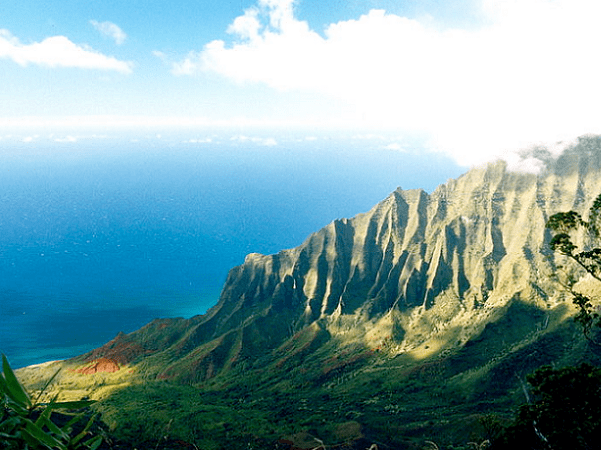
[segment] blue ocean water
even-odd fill
[[[241,263],[249,252],[270,253],[299,245],[307,236],[336,218],[349,217],[368,210],[398,186],[405,188],[421,187],[431,191],[437,184],[463,171],[449,160],[380,149],[372,145],[341,140],[294,141],[267,148],[247,140],[188,143],[127,142],[118,139],[70,143],[4,144],[0,149],[0,351],[6,354],[14,367],[71,357],[102,345],[121,331],[130,333],[156,317],[188,317],[203,313],[216,302],[229,269]]]

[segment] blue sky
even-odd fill
[[[598,2],[586,0],[405,0],[271,0],[214,2],[204,1],[75,1],[47,2],[25,0],[1,3],[0,14],[0,147],[16,140],[33,142],[49,139],[69,141],[114,132],[126,134],[135,130],[158,134],[173,131],[196,136],[202,131],[231,128],[250,136],[261,129],[309,136],[318,132],[358,133],[389,136],[388,149],[446,153],[463,166],[478,164],[500,156],[524,167],[516,150],[532,144],[566,142],[581,134],[599,132],[601,118],[597,47],[601,39],[601,28],[596,24],[601,11]]]

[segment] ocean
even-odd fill
[[[245,138],[214,138],[182,141],[161,139],[130,141],[109,138],[59,142],[0,143],[0,352],[5,353],[14,368],[79,355],[107,342],[120,332],[132,332],[157,317],[190,317],[203,313],[217,302],[229,269],[243,262],[245,255],[252,252],[268,254],[299,245],[310,234],[337,218],[350,217],[370,209],[398,186],[433,190],[438,184],[461,173],[462,169],[447,159],[382,148],[383,144],[367,139],[270,140]]]

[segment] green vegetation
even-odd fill
[[[514,423],[501,433],[494,444],[493,449],[522,447],[537,450],[553,449],[557,450],[588,449],[596,448],[601,439],[601,369],[584,363],[578,366],[554,369],[549,366],[542,367],[529,376],[528,380],[532,387],[532,401],[521,406]]]
[[[115,373],[80,374],[78,370],[90,364],[83,361],[72,361],[19,370],[30,389],[40,390],[58,365],[63,367],[48,390],[67,400],[88,396],[98,400],[92,407],[109,429],[111,438],[140,449],[195,448],[210,450],[288,448],[279,441],[294,442],[318,438],[328,448],[340,446],[365,450],[375,443],[379,449],[421,449],[426,441],[436,442],[441,449],[469,449],[468,443],[494,439],[497,424],[509,424],[516,406],[523,398],[522,390],[513,389],[517,382],[516,373],[524,375],[551,361],[559,361],[564,365],[576,363],[580,355],[564,344],[579,333],[576,324],[564,320],[565,308],[542,311],[531,305],[516,300],[507,312],[462,347],[425,357],[410,352],[392,356],[384,349],[375,351],[357,343],[322,339],[320,333],[299,333],[294,342],[246,361],[201,382],[189,384],[148,375],[160,372],[162,354],[145,357],[137,364],[123,366]],[[536,326],[549,318],[546,328]],[[506,341],[501,346],[500,334]]]
[[[593,328],[601,325],[600,317],[592,295],[585,292],[577,287],[582,271],[601,283],[601,247],[595,247],[601,237],[601,194],[595,200],[589,211],[589,220],[585,221],[580,214],[574,211],[555,214],[548,220],[547,227],[555,233],[550,243],[551,249],[565,256],[575,264],[579,271],[575,272],[565,272],[563,266],[557,267],[563,277],[559,280],[571,295],[574,303],[578,308],[579,312],[576,319],[582,326],[584,334],[591,342],[597,343],[592,336]],[[584,250],[580,250],[576,243],[577,238],[583,241]]]
[[[273,360],[263,357],[253,366],[234,368],[202,383],[185,386],[172,380],[149,379],[128,367],[122,367],[120,372],[86,375],[75,372],[81,365],[68,362],[58,378],[58,389],[81,396],[87,383],[92,397],[103,400],[93,405],[114,438],[138,448],[168,448],[166,442],[178,442],[204,449],[274,449],[280,440],[294,442],[308,436],[318,439],[328,448],[342,446],[364,450],[375,443],[380,448],[419,449],[426,439],[438,443],[441,448],[468,448],[468,441],[483,442],[491,434],[479,423],[493,412],[509,419],[517,399],[510,393],[488,395],[489,387],[501,382],[506,384],[515,379],[514,371],[524,363],[521,353],[505,360],[508,372],[495,372],[495,366],[483,367],[474,378],[466,375],[464,359],[482,352],[487,342],[475,343],[463,352],[419,360],[406,356],[391,358],[383,352],[368,352],[360,346],[337,347],[333,342],[323,343],[316,351],[305,354],[299,352],[291,357]],[[99,389],[108,394],[97,398],[94,393]],[[533,371],[538,360],[525,368]],[[548,350],[558,353],[560,346]]]
[[[48,403],[40,401],[46,390],[58,373],[51,377],[41,391],[34,400],[18,380],[10,366],[5,355],[2,355],[2,373],[0,377],[0,439],[2,443],[2,448],[13,449],[42,449],[46,448],[62,450],[97,449],[102,443],[102,436],[90,437],[89,430],[94,421],[94,417],[89,418],[86,425],[76,433],[73,426],[87,415],[85,411],[76,414],[61,427],[52,418],[52,413],[57,410],[65,412],[82,409],[91,405],[94,401],[58,402],[55,395]]]
[[[101,348],[76,359],[20,371],[29,389],[61,392],[61,401],[89,397],[99,401],[91,406],[110,430],[111,436],[139,449],[198,448],[209,450],[315,448],[380,449],[502,449],[511,447],[540,449],[589,448],[599,442],[600,417],[601,355],[598,345],[597,284],[601,278],[600,195],[586,219],[574,212],[557,214],[548,221],[547,242],[541,238],[547,208],[537,215],[525,208],[519,230],[512,226],[502,233],[521,237],[517,243],[501,239],[499,230],[490,241],[500,256],[472,266],[471,272],[489,271],[482,290],[469,297],[449,290],[432,305],[387,307],[385,294],[367,299],[365,308],[354,313],[325,315],[310,321],[297,321],[291,277],[276,290],[266,290],[278,276],[256,269],[228,287],[239,289],[208,316],[173,321],[157,320],[137,332],[121,335]],[[457,245],[471,220],[467,217],[446,230],[442,256],[456,261],[471,248]],[[82,373],[101,358],[120,364],[117,373]],[[446,283],[454,282],[453,267],[439,265],[436,274]],[[510,260],[490,270],[506,251]],[[499,225],[492,214],[479,223]],[[529,230],[527,223],[535,216],[539,227]],[[548,241],[557,254],[547,260]],[[469,238],[481,242],[489,235],[480,233]],[[400,272],[384,272],[393,282]],[[342,266],[334,264],[332,281]],[[57,365],[64,368],[60,374],[52,374]],[[390,284],[390,295],[397,295],[396,287]],[[553,270],[553,280],[542,273]],[[473,218],[485,214],[474,209]],[[367,274],[371,262],[362,266]],[[46,388],[51,375],[55,383]],[[338,255],[334,248],[328,257]]]
[[[555,369],[549,366],[543,366],[527,377],[532,389],[532,399],[528,398],[528,403],[521,406],[512,424],[498,433],[493,444],[494,449],[511,448],[517,446],[543,450],[584,449],[595,448],[601,440],[601,369],[585,363],[579,365]],[[601,326],[598,304],[594,297],[598,287],[592,288],[583,282],[583,274],[601,283],[601,247],[596,247],[601,237],[601,195],[598,195],[590,209],[588,222],[574,210],[553,215],[546,224],[554,233],[549,246],[575,264],[575,271],[570,267],[558,266],[557,279],[571,296],[578,311],[575,319],[582,327],[583,333],[587,340],[596,346],[601,345],[595,338],[594,331]],[[583,249],[578,248],[578,240]]]

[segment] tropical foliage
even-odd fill
[[[60,450],[97,449],[102,443],[102,436],[91,437],[89,431],[96,417],[90,417],[85,425],[76,432],[76,425],[88,415],[87,411],[80,411],[94,403],[88,400],[69,402],[57,402],[58,394],[48,402],[41,401],[47,388],[56,376],[58,372],[49,380],[39,394],[34,399],[24,388],[15,375],[5,355],[2,355],[2,372],[0,376],[0,440],[2,448],[13,449],[56,449]],[[70,416],[70,420],[60,427],[52,417],[54,411],[59,411]]]

